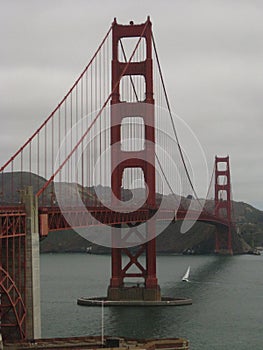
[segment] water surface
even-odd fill
[[[158,276],[163,295],[189,297],[193,299],[193,304],[189,306],[173,307],[121,307],[104,308],[104,314],[105,334],[113,336],[121,336],[141,338],[162,337],[186,337],[190,341],[191,349],[202,350],[222,349],[227,350],[259,349],[263,348],[263,256],[252,256],[248,255],[231,257],[205,256],[184,256],[173,255],[157,257]],[[76,302],[79,296],[105,296],[109,282],[111,261],[110,256],[85,254],[43,254],[41,258],[41,279],[42,337],[56,337],[90,335],[97,335],[101,333],[101,308],[78,306]],[[181,282],[181,278],[189,265],[191,266],[190,283]]]

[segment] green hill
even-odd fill
[[[177,222],[169,225],[157,238],[157,251],[164,253],[182,253],[188,250],[200,254],[213,252],[214,248],[215,227],[207,224],[198,222],[186,233],[182,234],[180,231],[181,223]],[[233,202],[233,206],[236,220],[237,232],[233,237],[233,248],[235,253],[243,253],[255,247],[263,246],[263,212],[243,202]],[[85,252],[92,247],[91,251],[95,253],[104,253],[109,252],[108,248],[97,246],[87,241],[72,230],[64,232],[56,232],[50,233],[48,237],[41,242],[41,252]],[[0,183],[4,184],[4,192],[0,197],[0,204],[5,205],[12,203],[12,199],[19,203],[19,191],[22,187],[32,185],[35,194],[43,185],[47,180],[34,174],[26,172],[17,172],[15,173],[6,173],[0,174]],[[78,186],[84,197],[86,202],[91,203],[96,199],[96,194],[93,188],[82,188]],[[110,197],[110,189],[99,186],[96,191],[101,191]],[[123,196],[126,200],[130,198],[131,194],[129,190],[123,190]],[[54,192],[54,187],[52,183],[47,190],[49,194]],[[63,183],[60,185],[69,188],[70,184]],[[13,189],[14,197],[10,196]],[[48,204],[50,199],[46,198]],[[183,198],[183,202],[188,201]],[[57,200],[53,197],[53,201]],[[140,189],[136,191],[139,193]]]

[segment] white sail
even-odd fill
[[[182,281],[189,282],[190,268],[190,266],[188,267],[186,272],[182,278]]]

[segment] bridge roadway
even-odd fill
[[[191,220],[203,222],[217,226],[230,227],[226,218],[221,218],[204,210],[200,214],[195,211],[188,211],[184,209],[180,209],[175,213],[174,209],[161,209],[159,211],[143,207],[136,211],[130,212],[117,212],[105,207],[73,208],[64,209],[62,213],[59,207],[39,207],[38,211],[39,215],[39,233],[41,237],[47,236],[48,232],[71,229],[71,227],[65,217],[70,218],[76,228],[82,228],[90,226],[106,225],[135,224],[144,222],[148,220],[156,213],[156,221],[174,221]],[[0,207],[0,226],[2,233],[1,235],[6,237],[21,236],[25,235],[26,210],[23,205],[11,207]],[[88,211],[90,215],[87,215],[87,209]]]

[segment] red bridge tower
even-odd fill
[[[112,110],[111,115],[111,157],[112,171],[111,182],[113,194],[117,200],[121,200],[121,189],[124,170],[128,168],[140,168],[143,173],[145,182],[148,189],[148,195],[144,206],[149,212],[149,217],[154,213],[156,206],[155,191],[155,145],[153,84],[152,53],[152,31],[150,19],[148,18],[145,24],[136,25],[131,22],[130,25],[119,25],[115,20],[113,24],[112,33],[112,93],[111,106]],[[134,249],[130,249],[123,247],[116,247],[112,248],[112,275],[108,292],[108,299],[113,300],[147,300],[157,301],[161,299],[160,290],[156,275],[156,260],[155,221],[151,220],[146,223],[146,234],[148,238],[146,243],[140,244]],[[132,151],[122,150],[121,143],[121,127],[123,120],[127,117],[131,118],[136,117],[142,118],[145,138],[144,147],[142,150]],[[145,83],[145,101],[128,102],[123,100],[120,89],[120,81],[125,76],[129,76],[131,80],[133,76],[143,76]],[[142,61],[135,61],[133,58],[129,60],[128,64],[119,60],[120,39],[125,38],[135,38],[144,42],[146,47],[146,58]],[[124,283],[124,279],[135,278],[143,278],[144,283],[133,287],[125,287]],[[113,236],[120,234],[121,227],[116,228],[112,228]],[[145,267],[139,259],[144,254],[145,256]],[[124,267],[123,265],[124,256],[130,260]],[[129,227],[132,233],[136,232],[136,225]],[[134,266],[138,272],[129,272]]]
[[[233,254],[232,247],[232,237],[231,230],[232,226],[231,209],[231,189],[230,172],[229,157],[217,157],[216,155],[215,160],[215,212],[214,214],[218,217],[222,217],[226,219],[228,224],[227,229],[217,229],[216,233],[215,252],[223,254]]]

